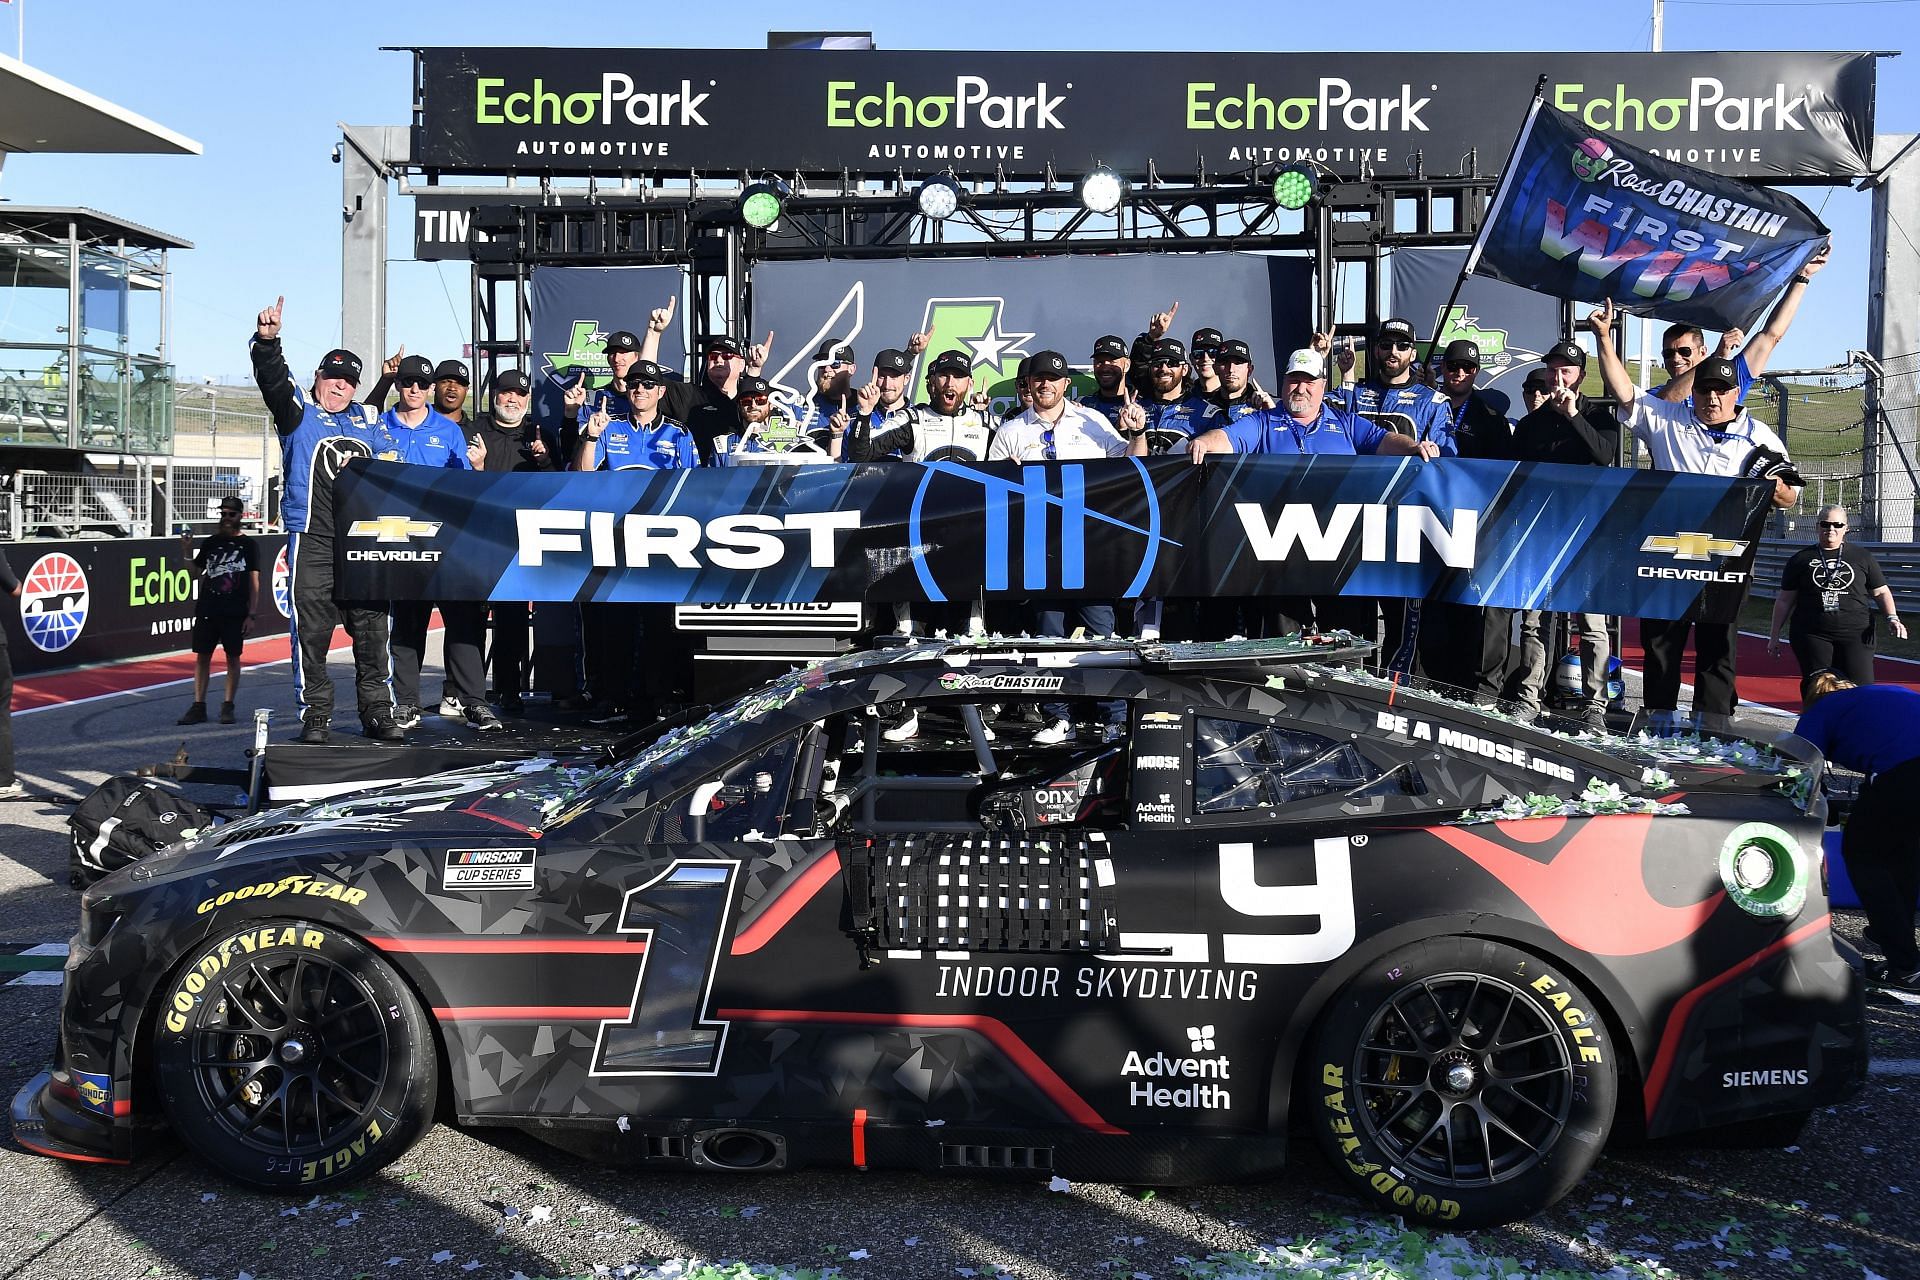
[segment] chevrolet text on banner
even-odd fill
[[[807,603],[818,600],[908,601],[1059,596],[1102,598],[1299,594],[1429,598],[1475,604],[1666,618],[1734,618],[1772,491],[1762,482],[1661,472],[1451,459],[1431,464],[1396,459],[1238,455],[1197,467],[1184,457],[1037,464],[944,462],[572,473],[484,474],[356,460],[337,481],[337,580],[341,599]]]
[[[412,163],[438,172],[587,174],[934,173],[989,177],[1077,176],[1095,164],[1171,178],[1239,172],[1254,164],[1314,161],[1350,177],[1366,168],[1399,174],[1419,152],[1429,173],[1468,172],[1468,153],[1477,152],[1477,174],[1492,174],[1540,75],[1547,75],[1549,104],[1669,158],[1729,175],[1808,182],[1857,176],[1870,171],[1876,55],[1832,52],[1632,53],[1222,53],[863,51],[822,56],[802,50],[422,48],[417,54]]]
[[[1717,330],[1752,326],[1770,301],[1826,241],[1827,229],[1806,207],[1789,195],[1669,162],[1536,102],[1526,118],[1513,156],[1468,260],[1465,270],[1559,297],[1598,304],[1609,299],[1628,311]]]

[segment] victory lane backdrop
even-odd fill
[[[535,267],[531,278],[530,378],[533,384],[532,419],[550,423],[566,416],[560,382],[585,374],[590,391],[611,387],[612,379],[604,349],[607,334],[623,329],[644,339],[650,311],[681,297],[686,273],[679,266],[644,266],[636,267]],[[672,371],[684,368],[685,350],[680,327],[687,312],[680,310],[660,341],[656,361]]]
[[[806,603],[819,600],[913,601],[994,598],[1327,594],[1435,599],[1480,605],[1727,621],[1735,616],[1770,503],[1766,482],[1645,471],[1454,459],[1433,465],[1395,459],[1233,455],[1196,468],[1186,457],[1035,464],[958,462],[490,475],[355,460],[341,476],[336,495],[338,581],[343,599]]]
[[[1610,299],[1630,312],[1717,330],[1752,327],[1770,301],[1827,240],[1828,230],[1808,208],[1790,195],[1668,161],[1537,102],[1524,123],[1516,150],[1468,261],[1466,270],[1560,298],[1597,304]]]
[[[23,583],[14,607],[0,609],[13,670],[22,675],[185,650],[189,647],[196,586],[191,555],[183,555],[178,537],[11,542],[5,550],[10,564]],[[259,555],[260,589],[254,604],[252,637],[286,632],[284,534],[251,534]]]

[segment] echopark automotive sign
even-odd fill
[[[1350,175],[1366,167],[1400,173],[1417,151],[1429,173],[1449,173],[1472,151],[1483,176],[1502,164],[1539,76],[1553,107],[1661,155],[1722,174],[1775,181],[1844,179],[1867,172],[1873,134],[1874,54],[1826,52],[1620,54],[1230,53],[532,49],[438,48],[418,52],[421,95],[413,136],[413,162],[432,170],[478,172],[934,172],[1072,176],[1097,164],[1177,178],[1308,158]]]

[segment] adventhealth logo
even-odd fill
[[[509,89],[509,81],[502,77],[477,77],[475,123],[479,125],[559,125],[614,124],[621,120],[635,126],[670,127],[707,126],[701,109],[711,94],[704,91],[695,93],[689,80],[681,79],[676,90],[661,92],[639,90],[631,76],[612,71],[603,76],[600,90],[565,93],[547,88],[542,78],[536,77],[529,88]]]
[[[1050,95],[1048,82],[1039,81],[1030,94],[996,94],[985,77],[956,76],[952,93],[916,97],[898,92],[895,82],[887,81],[881,91],[862,93],[858,80],[829,81],[827,85],[827,126],[831,128],[966,128],[971,117],[979,126],[990,129],[1063,129],[1065,124],[1054,114],[1066,100],[1066,93]],[[1063,87],[1071,91],[1071,81]]]

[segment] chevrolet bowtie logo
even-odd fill
[[[1682,532],[1672,535],[1647,537],[1640,548],[1644,552],[1661,552],[1681,560],[1705,561],[1715,557],[1736,556],[1744,553],[1750,545],[1745,541],[1717,538],[1707,534],[1694,532]]]
[[[384,516],[379,518],[353,521],[348,537],[375,537],[379,543],[406,543],[415,537],[430,538],[436,535],[441,527],[441,522],[422,521],[400,516]]]

